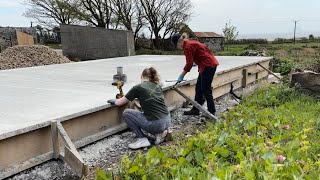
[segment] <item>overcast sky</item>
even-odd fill
[[[301,20],[298,24],[297,29],[298,33],[315,33],[320,32],[320,0],[191,0],[194,6],[191,20],[188,23],[191,28],[195,31],[213,31],[221,33],[225,23],[231,21],[232,24],[238,27],[239,34],[243,36],[250,34],[272,34],[277,33],[288,34],[292,34],[294,26],[294,20]],[[22,4],[25,0],[0,0],[0,26],[30,26],[30,21],[32,20],[26,18],[22,15],[25,10],[25,6]]]

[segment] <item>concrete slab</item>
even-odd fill
[[[124,72],[128,77],[128,81],[124,88],[124,93],[136,84],[140,82],[140,77],[141,73],[144,68],[153,66],[159,71],[163,81],[168,80],[175,80],[181,72],[185,62],[184,56],[151,56],[135,56],[74,63],[44,66],[0,71],[0,140],[49,125],[52,120],[66,120],[109,107],[107,100],[115,97],[118,91],[115,87],[111,85],[113,75],[116,74],[116,66],[124,66]],[[220,63],[217,74],[234,69],[264,61],[270,60],[270,57],[217,57]],[[193,68],[189,74],[187,74],[186,79],[193,80],[197,78],[197,68]],[[174,83],[164,83],[164,87],[170,86]]]

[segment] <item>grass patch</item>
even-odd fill
[[[53,49],[62,49],[62,45],[60,44],[45,44],[45,46],[47,46]]]
[[[223,116],[224,121],[215,125],[208,125],[205,131],[199,132],[194,136],[190,138],[182,140],[169,147],[151,148],[147,153],[143,154],[139,151],[131,156],[125,156],[122,160],[118,175],[114,176],[109,172],[105,171],[97,170],[97,179],[152,179],[240,179],[318,179],[320,172],[320,143],[319,139],[320,127],[320,102],[303,93],[298,89],[289,88],[285,85],[278,86],[270,85],[257,91],[250,96],[245,98],[244,102]]]

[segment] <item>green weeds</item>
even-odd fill
[[[320,102],[296,89],[289,88],[285,85],[278,86],[271,85],[261,89],[249,96],[245,98],[244,102],[232,110],[227,114],[223,115],[224,121],[215,125],[211,124],[202,132],[198,132],[195,136],[178,142],[170,147],[151,148],[148,152],[144,154],[138,152],[132,156],[125,156],[122,160],[118,175],[112,175],[108,172],[98,171],[97,175],[97,179],[177,179],[250,179],[319,179],[320,169],[320,140],[319,136],[320,130]]]

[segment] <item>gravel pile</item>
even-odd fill
[[[71,62],[69,59],[63,56],[58,54],[54,51],[48,47],[39,45],[36,45],[32,46],[16,46],[8,48],[1,53],[0,54],[0,70],[10,69],[21,68],[46,65],[55,64],[67,63]]]

